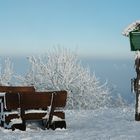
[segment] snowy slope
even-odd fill
[[[25,132],[18,130],[12,132],[11,130],[5,130],[2,128],[0,128],[0,139],[3,140],[50,140],[48,139],[57,140],[108,140],[139,140],[140,138],[140,122],[136,122],[134,119],[134,107],[131,107],[127,108],[120,108],[92,110],[84,111],[86,110],[78,111],[73,111],[75,110],[70,111],[66,111],[67,130],[63,130],[57,129],[56,131],[50,130],[41,130],[39,127],[37,128],[34,126],[31,127],[29,126],[26,132]]]

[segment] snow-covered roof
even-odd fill
[[[136,21],[126,27],[122,33],[124,36],[128,37],[130,32],[135,30],[140,29],[140,20]]]

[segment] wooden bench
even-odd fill
[[[1,104],[0,111],[0,125],[5,127],[6,128],[7,128],[9,123],[11,119],[16,118],[18,118],[19,115],[18,114],[17,109],[20,107],[16,105],[20,104],[19,103],[18,94],[21,93],[35,93],[35,88],[32,86],[0,86],[0,106]],[[5,97],[6,93],[11,93],[6,95],[8,96],[6,96]],[[7,106],[6,104],[7,101]],[[11,94],[13,95],[10,95]]]
[[[0,109],[1,118],[0,116],[1,120],[1,126],[3,126],[5,128],[12,128],[12,126],[15,122],[12,122],[16,120],[16,122],[16,124],[19,119],[21,124],[22,122],[20,118],[20,114],[19,107],[20,109],[19,98],[19,94],[17,93],[12,93],[11,95],[11,91],[10,93],[5,93],[4,100],[4,102],[1,98],[0,102],[1,110]]]
[[[20,99],[21,117],[24,124],[26,127],[26,124],[25,124],[27,120],[41,120],[43,124],[44,128],[45,130],[45,128],[50,129],[48,128],[56,129],[57,127],[62,128],[66,128],[65,115],[66,114],[62,111],[61,111],[65,106],[66,105],[67,93],[66,91],[53,91],[51,92],[36,92],[35,94],[31,93],[32,94],[19,94],[21,95]]]
[[[50,128],[55,129],[59,127],[60,128],[66,128],[65,115],[65,114],[62,110],[65,106],[66,105],[67,93],[66,91],[52,91],[50,92],[27,92],[30,94],[26,94],[23,92],[19,93],[9,92],[6,93],[4,99],[5,97],[4,102],[2,101],[0,102],[1,104],[1,119],[2,123],[5,128],[13,128],[11,129],[18,128],[24,130],[26,130],[26,121],[30,120],[39,121],[39,120],[42,121],[43,126],[44,130],[45,128],[49,129]]]

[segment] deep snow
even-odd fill
[[[52,130],[43,130],[34,124],[30,125],[29,123],[28,126],[27,131],[23,132],[24,131],[17,130],[13,131],[0,128],[0,140],[50,140],[48,139],[57,140],[108,140],[139,140],[140,138],[140,122],[136,122],[134,119],[134,105],[133,107],[117,108],[108,109],[88,110],[75,110],[67,110],[65,111],[66,113],[67,129],[58,129],[54,131]]]

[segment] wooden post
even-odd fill
[[[55,94],[55,91],[53,94],[52,92],[51,103],[50,107],[49,118],[47,124],[47,129],[49,129],[52,122],[54,110],[54,102],[55,96],[54,98]]]
[[[135,119],[136,121],[140,121],[140,57],[138,56],[136,56],[135,63],[135,67],[137,76],[135,80],[134,81],[134,90],[136,94],[136,98],[135,109]]]

